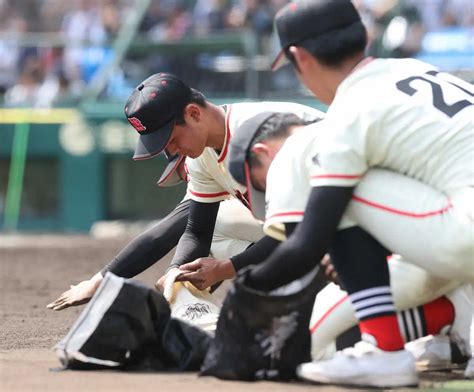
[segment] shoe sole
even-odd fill
[[[428,360],[424,361],[417,361],[416,363],[416,367],[418,371],[434,371],[449,370],[451,369],[456,366],[452,364],[451,361],[442,361],[434,363]]]
[[[399,387],[418,386],[419,382],[417,375],[408,378],[406,374],[394,376],[395,375],[389,375],[379,376],[379,379],[375,380],[365,377],[367,376],[359,377],[352,377],[349,379],[334,379],[320,375],[317,376],[313,375],[310,376],[303,374],[298,368],[296,372],[299,378],[315,383],[348,385],[357,386],[365,386],[385,388],[388,387]],[[381,378],[383,378],[383,383],[379,383]]]

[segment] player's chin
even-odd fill
[[[183,155],[186,155],[187,157],[194,158],[192,159],[199,157],[202,153],[204,149],[201,149],[197,150],[190,151],[187,153]]]

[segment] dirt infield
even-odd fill
[[[336,391],[344,388],[294,383],[290,384],[265,382],[251,383],[225,382],[210,378],[199,378],[194,373],[176,374],[101,372],[52,371],[59,366],[59,362],[51,349],[66,333],[83,308],[77,307],[58,312],[47,310],[44,306],[71,285],[90,277],[115,255],[129,239],[98,240],[84,236],[0,236],[0,391],[128,391],[132,390],[149,391],[230,391],[268,391],[277,392],[314,390],[323,391]],[[423,373],[421,388],[434,388],[474,390],[474,382],[462,381],[461,369],[442,372]],[[149,284],[153,283],[167,265],[167,260],[157,265],[136,278]],[[346,389],[354,392],[358,389]]]

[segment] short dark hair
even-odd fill
[[[194,103],[200,106],[205,107],[207,106],[207,102],[205,97],[203,93],[193,88],[190,88],[191,92],[191,95],[189,100],[182,109],[180,114],[176,116],[175,124],[182,125],[185,123],[184,116],[184,107],[190,103]]]
[[[257,166],[261,165],[260,161],[254,152],[252,152],[252,147],[256,144],[260,142],[289,136],[289,131],[292,126],[304,126],[321,120],[321,118],[310,120],[305,120],[292,113],[275,113],[260,125],[250,143],[247,155],[247,160],[249,167]]]
[[[308,38],[300,42],[295,44],[295,46],[300,46],[304,48],[314,56],[318,61],[327,66],[337,66],[344,61],[357,53],[364,52],[367,45],[367,34],[366,29],[362,22],[358,21],[346,27],[326,33],[314,38]]]

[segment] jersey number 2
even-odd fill
[[[469,100],[463,99],[451,104],[445,103],[442,87],[442,85],[438,83],[421,76],[414,76],[397,82],[396,85],[397,89],[410,96],[414,95],[418,90],[410,85],[413,80],[420,80],[426,82],[431,86],[433,97],[433,106],[450,117],[454,116],[460,111],[466,107],[473,105]],[[457,88],[471,97],[473,98],[474,94],[463,88],[451,82],[447,82],[451,85]],[[439,72],[435,71],[430,71],[426,74],[436,77]]]

